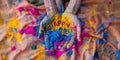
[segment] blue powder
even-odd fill
[[[64,29],[64,33],[68,32],[66,31],[68,30]]]
[[[99,59],[99,56],[97,51],[96,51],[94,56],[94,60],[97,59]]]
[[[54,43],[50,41],[50,45],[51,47],[54,46]]]
[[[118,45],[119,43],[119,41],[116,41],[115,44]]]
[[[60,13],[61,12],[65,11],[64,10],[64,7],[61,3],[59,6]]]
[[[22,0],[17,0],[19,4],[20,2],[21,4]]]
[[[39,32],[39,26],[36,26],[36,31]]]
[[[50,42],[45,42],[45,45],[48,50],[50,48],[49,43]]]
[[[66,40],[67,38],[67,36],[65,35],[63,35],[63,39],[61,40]]]
[[[38,19],[38,24],[40,24],[40,23],[44,18],[46,16],[46,12],[43,16],[42,14],[42,18],[41,16],[39,20]]]
[[[77,41],[75,40],[73,44],[76,45],[77,45]]]
[[[46,36],[46,39],[49,39],[49,45],[48,45],[48,43],[46,45],[48,49],[50,49],[52,51],[57,49],[57,45],[54,45],[60,42],[63,40],[63,36],[62,36],[62,33],[57,30],[57,31],[50,31],[49,29],[46,33],[47,36]],[[48,47],[49,46],[49,47]]]
[[[62,28],[59,28],[59,32],[62,32]]]
[[[44,22],[43,22],[42,26],[45,26],[50,23],[52,19],[54,16],[50,17],[48,17],[48,19]]]
[[[50,37],[46,35],[46,37],[45,44],[47,49],[48,49],[50,48],[49,44],[50,46],[49,38]]]
[[[64,12],[64,8],[62,4],[60,4],[59,7],[59,13],[61,17]]]
[[[45,45],[45,42],[43,40],[42,44]]]
[[[120,60],[120,51],[118,51],[116,52],[117,56],[117,60]]]
[[[50,50],[53,51],[54,49],[54,47],[50,47]]]
[[[103,35],[103,38],[106,40],[108,40],[108,36],[109,32],[107,31],[105,31]]]
[[[105,28],[105,24],[103,23],[102,23],[97,32],[98,33],[99,33]]]
[[[61,15],[65,12],[59,12],[60,16],[63,16]]]
[[[44,33],[38,33],[38,38],[42,38],[43,34]]]
[[[99,44],[106,44],[106,41],[105,41],[101,39],[99,39]]]
[[[80,8],[86,7],[86,4],[82,4],[81,3]]]
[[[71,56],[73,53],[73,51],[71,50],[68,51],[68,56]]]
[[[69,43],[69,42],[74,35],[74,33],[69,33],[67,37],[66,42]]]
[[[45,53],[47,54],[45,55],[50,56],[50,53],[48,52]]]
[[[57,48],[57,46],[55,44],[54,47],[55,51]]]
[[[112,16],[111,21],[114,21],[116,19],[113,17]]]

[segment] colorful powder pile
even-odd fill
[[[118,0],[0,0],[0,60],[120,60],[120,11],[119,13],[120,7],[120,1]]]

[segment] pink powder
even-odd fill
[[[24,9],[24,7],[20,7],[19,6],[18,11],[22,12]]]
[[[35,36],[39,33],[37,32],[35,27],[29,26],[31,27],[26,28],[25,33],[28,34],[33,34],[31,35]]]
[[[31,26],[27,28],[26,27],[25,33],[27,34],[31,34],[35,32],[35,28]]]
[[[67,53],[68,50],[70,50],[74,49],[73,45],[71,48],[67,50],[67,49],[63,51],[59,50],[61,49],[57,49],[56,53],[57,51],[56,57],[58,58],[62,56],[63,54]]]
[[[34,8],[26,8],[26,11],[30,12],[32,15],[40,15],[39,10],[40,9]]]
[[[32,10],[30,11],[32,15],[40,15],[40,13],[39,12],[35,10]]]
[[[24,30],[20,30],[19,33],[22,34],[24,33]]]
[[[81,41],[78,41],[77,39],[77,46],[75,48],[78,53],[78,55],[80,55],[79,52],[79,48],[77,47],[79,47],[85,42],[83,41],[85,37],[88,37],[88,39],[91,35],[88,33],[84,31],[82,31],[81,37]]]
[[[70,50],[74,49],[74,46],[72,46],[68,49],[63,50],[65,51],[61,51],[61,49],[57,48],[56,50],[52,51],[48,50],[48,51],[50,54],[51,55],[55,56],[53,55],[57,56],[55,57],[57,58],[61,57],[63,54],[67,53],[68,50]],[[57,43],[58,46],[62,46],[61,43]],[[62,43],[64,43],[63,41]]]
[[[36,24],[36,21],[32,21],[32,24]]]
[[[15,45],[14,47],[12,47],[11,51],[17,50],[16,49]]]

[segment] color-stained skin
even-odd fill
[[[119,27],[120,23],[119,19],[120,15],[119,9],[120,10],[119,6],[120,1],[116,0],[0,0],[0,60],[112,60],[119,60],[120,58],[120,46],[119,48],[120,42],[120,32]]]

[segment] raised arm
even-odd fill
[[[55,0],[44,0],[44,4],[46,9],[47,15],[55,15],[57,12]]]

